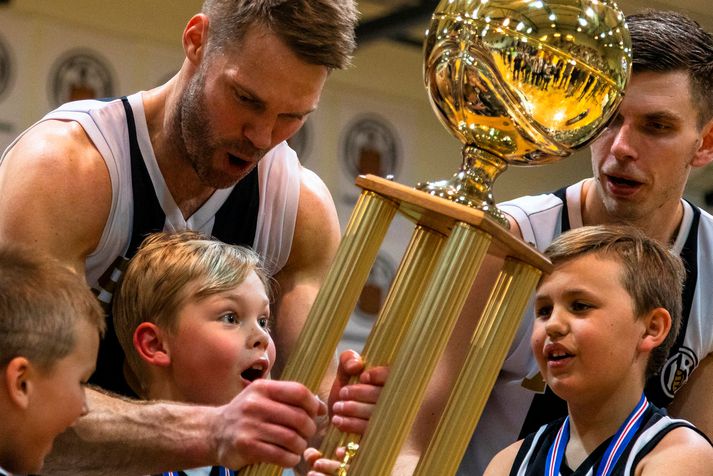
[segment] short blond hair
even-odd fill
[[[99,335],[103,335],[105,328],[105,315],[98,301],[86,283],[84,278],[58,261],[30,248],[18,245],[3,245],[0,249],[0,368],[4,368],[13,358],[23,356],[45,371],[51,371],[55,363],[68,355],[74,350],[76,343],[75,329],[78,322],[83,320],[95,326]]]
[[[590,254],[615,259],[621,266],[620,282],[631,297],[637,320],[656,308],[665,308],[672,318],[671,330],[662,344],[652,351],[648,364],[646,374],[647,378],[659,371],[665,362],[667,356],[677,337],[681,322],[683,281],[685,276],[684,266],[680,258],[672,253],[666,246],[651,238],[635,227],[622,225],[601,225],[576,228],[561,235],[543,253],[557,266],[582,256]]]
[[[130,261],[113,303],[113,317],[117,336],[131,369],[142,382],[146,378],[145,365],[133,347],[133,333],[141,322],[154,323],[170,333],[175,331],[178,325],[176,318],[179,310],[189,298],[199,299],[234,288],[243,282],[253,270],[264,284],[268,295],[270,290],[269,281],[259,255],[250,249],[240,246],[227,244],[207,235],[193,231],[155,233],[148,236]],[[187,291],[190,284],[191,294]]]

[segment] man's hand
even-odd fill
[[[375,405],[388,375],[388,367],[374,367],[364,371],[364,363],[358,353],[348,350],[340,355],[337,375],[331,390],[329,400],[330,416],[334,425],[343,432],[361,434],[365,431]],[[349,384],[350,379],[358,375],[358,383]]]
[[[213,422],[217,460],[221,465],[235,469],[260,462],[265,462],[287,467],[292,467],[298,464],[301,456],[307,447],[307,442],[315,433],[317,429],[315,418],[326,413],[326,405],[321,401],[303,385],[295,382],[286,382],[260,379],[250,384],[228,404],[217,408]]]

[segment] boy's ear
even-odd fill
[[[170,365],[170,356],[168,347],[165,338],[165,334],[160,327],[153,323],[147,322],[142,322],[136,329],[133,336],[133,340],[134,348],[142,359],[150,364],[163,367]]]
[[[670,314],[665,308],[655,308],[643,319],[645,324],[645,330],[639,345],[639,350],[645,352],[651,352],[655,348],[662,344],[668,335],[671,329],[672,321]]]
[[[186,57],[193,65],[197,66],[203,58],[208,38],[209,19],[206,15],[201,13],[193,16],[189,21],[184,30],[182,38],[184,51]]]
[[[12,359],[7,365],[4,373],[5,383],[9,399],[17,406],[23,410],[28,408],[30,401],[30,395],[33,389],[32,376],[34,372],[32,365],[27,358],[19,356]]]

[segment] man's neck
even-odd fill
[[[178,102],[175,91],[178,78],[174,78],[167,83],[143,94],[143,101],[149,135],[156,160],[169,192],[181,211],[184,219],[187,219],[206,202],[216,189],[204,185],[199,179],[195,171],[186,157],[185,151],[180,151],[179,142],[174,135],[178,134],[175,112]]]
[[[596,188],[595,179],[591,178],[584,182],[582,189],[581,204],[582,221],[584,225],[622,224],[635,226],[644,232],[648,236],[664,243],[672,244],[675,240],[683,218],[684,209],[681,200],[671,201],[653,213],[634,215],[627,217],[614,216],[605,208]]]

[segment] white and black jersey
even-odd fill
[[[673,419],[665,415],[665,412],[649,404],[641,425],[626,446],[618,460],[611,469],[611,476],[634,476],[636,468],[640,461],[655,448],[658,443],[671,431],[676,428],[685,427],[690,428],[705,437],[701,432],[688,422],[684,420]],[[549,451],[563,422],[564,417],[540,427],[537,432],[531,434],[525,438],[515,460],[509,476],[540,476],[545,474],[546,463]],[[603,457],[612,437],[610,437],[594,450],[578,468],[573,469],[568,466],[565,458],[560,469],[559,476],[593,476],[603,462]]]
[[[87,258],[85,265],[87,280],[108,311],[113,293],[130,258],[147,235],[159,231],[195,230],[214,236],[224,242],[251,247],[262,256],[269,274],[275,274],[286,264],[291,248],[298,206],[302,171],[295,152],[284,141],[265,155],[254,170],[234,186],[218,190],[186,220],[172,197],[159,168],[150,139],[141,92],[127,97],[103,100],[85,100],[68,103],[49,113],[38,122],[53,120],[73,121],[80,124],[104,160],[110,175],[112,192],[110,213],[98,246]],[[123,352],[114,333],[112,322],[108,319],[107,331],[100,348],[99,358],[92,382],[106,389],[128,395],[133,394],[123,378]],[[22,134],[8,148],[3,156],[16,144]]]

